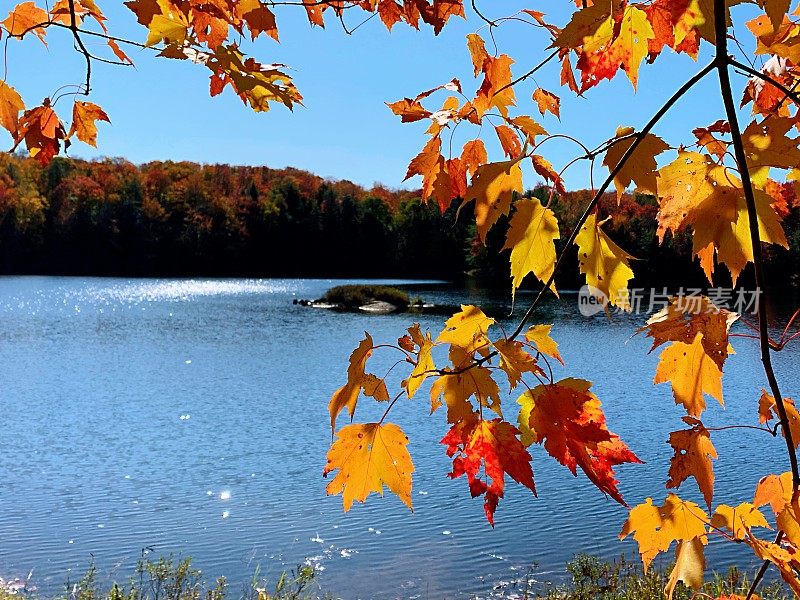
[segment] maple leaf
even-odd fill
[[[659,206],[657,235],[662,242],[667,231],[675,231],[690,224],[694,228],[693,244],[693,254],[701,258],[701,264],[709,280],[712,281],[714,253],[729,268],[734,284],[744,266],[754,259],[749,231],[749,217],[740,181],[728,168],[712,164],[709,156],[693,152],[680,151],[677,160],[659,170],[658,185]],[[755,195],[761,241],[787,247],[788,243],[783,232],[778,215],[772,207],[770,198],[763,190],[755,189]]]
[[[500,357],[500,367],[506,374],[508,378],[511,390],[513,390],[522,379],[522,374],[526,372],[542,374],[545,373],[538,365],[534,357],[525,350],[523,345],[520,341],[502,339],[492,342]]]
[[[153,46],[162,42],[169,44],[181,45],[186,41],[190,24],[188,15],[171,0],[156,0],[156,6],[146,0],[132,0],[125,3],[139,18],[139,22],[148,27],[148,36],[145,42],[146,47]]]
[[[431,375],[436,369],[432,356],[433,341],[429,332],[427,332],[423,335],[419,324],[415,323],[408,330],[412,343],[412,347],[418,347],[417,354],[417,358],[414,368],[405,383],[408,396],[412,398],[425,379]]]
[[[777,30],[782,23],[790,8],[791,4],[791,0],[756,0],[758,5],[763,9],[764,9],[771,22],[773,29]]]
[[[474,364],[474,353],[466,350],[457,345],[450,345],[449,357],[453,367],[444,369],[444,374],[437,379],[433,384],[430,391],[431,405],[431,414],[442,405],[441,397],[447,406],[448,422],[456,422],[472,412],[472,407],[468,401],[473,395],[479,404],[492,410],[502,417],[499,387],[492,377],[491,371],[486,367]],[[483,353],[488,353],[488,348],[483,348]]]
[[[754,121],[741,133],[751,179],[755,185],[761,187],[765,185],[770,172],[770,168],[777,168],[790,170],[800,165],[800,151],[798,147],[799,137],[790,137],[789,133],[793,130],[795,123],[793,119],[786,117],[772,117],[759,123]]]
[[[532,273],[543,283],[547,284],[554,272],[555,261],[557,257],[554,241],[560,238],[558,223],[554,213],[548,208],[544,207],[538,198],[520,199],[515,204],[515,211],[510,221],[505,244],[503,249],[511,249],[510,259],[512,283],[512,299],[527,274]],[[549,288],[558,296],[553,282]]]
[[[541,115],[544,116],[546,112],[550,112],[560,119],[560,98],[554,94],[542,88],[538,88],[533,92],[532,99],[536,102]]]
[[[44,27],[50,22],[50,18],[46,12],[31,1],[19,4],[13,8],[2,24],[9,36],[21,38],[30,33],[34,34],[46,45],[45,37],[46,31]]]
[[[372,337],[365,331],[365,337],[351,354],[347,371],[348,376],[347,383],[334,393],[329,403],[329,409],[332,430],[335,429],[336,418],[346,407],[352,420],[359,394],[366,377],[365,370],[366,361],[372,354],[374,346]]]
[[[638,333],[646,330],[648,335],[654,339],[650,352],[666,342],[680,342],[691,344],[699,332],[703,334],[701,342],[704,351],[721,370],[728,355],[732,353],[729,342],[729,334],[731,326],[738,318],[738,314],[718,307],[707,296],[691,296],[687,297],[672,297],[664,308],[650,317],[644,326],[636,331]]]
[[[508,107],[514,105],[516,100],[512,82],[511,66],[514,62],[508,55],[504,54],[496,57],[486,56],[482,65],[482,70],[484,78],[475,98],[471,103],[479,118],[492,108],[496,108],[503,118],[508,116]]]
[[[505,125],[495,126],[495,131],[500,142],[504,152],[509,158],[514,159],[520,155],[522,151],[522,145],[519,138],[513,129]]]
[[[379,0],[377,7],[378,13],[382,21],[388,30],[391,31],[394,25],[403,20],[403,7],[393,0]]]
[[[108,39],[107,44],[115,55],[120,61],[128,64],[133,66],[133,62],[128,56],[121,48],[116,41],[112,39]]]
[[[729,530],[734,538],[738,540],[745,540],[747,536],[747,531],[754,527],[762,527],[771,529],[763,514],[752,503],[742,503],[735,507],[723,504],[717,507],[711,521],[712,527],[716,528]]]
[[[472,177],[479,167],[487,162],[488,158],[484,143],[480,139],[477,139],[466,142],[463,148],[461,156],[461,160],[466,172]]]
[[[331,495],[342,494],[345,512],[350,509],[354,501],[364,502],[370,493],[375,492],[382,495],[384,485],[401,499],[408,507],[413,508],[411,499],[413,464],[407,448],[408,439],[400,427],[394,424],[369,423],[348,425],[340,430],[327,455],[327,463],[322,474],[326,476],[333,471],[338,470],[333,480],[326,486],[326,494]]]
[[[38,160],[41,164],[45,165],[60,152],[60,141],[65,138],[66,132],[62,123],[50,105],[50,101],[47,97],[41,106],[25,111],[20,119],[18,129],[18,139],[24,138],[30,155]]]
[[[620,464],[641,462],[616,435],[607,429],[600,401],[590,390],[591,382],[579,379],[568,378],[552,384],[539,385],[523,394],[517,401],[521,406],[518,422],[523,444],[540,443],[550,455],[576,475],[578,466],[600,490],[621,504],[626,505],[618,490],[613,467]]]
[[[698,591],[703,586],[705,565],[704,548],[704,543],[701,538],[697,537],[690,540],[679,541],[676,548],[676,560],[665,589],[667,597],[671,600],[678,582],[682,582],[687,586]]]
[[[715,361],[706,353],[703,344],[704,333],[698,332],[691,343],[674,342],[661,353],[653,384],[671,382],[675,404],[683,404],[690,416],[699,417],[705,408],[704,393],[713,396],[724,407],[722,391],[722,371]]]
[[[466,353],[471,353],[481,349],[485,350],[489,343],[487,333],[490,326],[494,324],[495,320],[485,315],[480,308],[470,305],[461,305],[461,311],[451,316],[445,323],[445,327],[436,339],[436,344],[445,343],[461,347]]]
[[[673,432],[669,434],[669,444],[673,447],[675,454],[671,460],[667,488],[679,488],[681,483],[689,477],[694,477],[710,510],[713,496],[714,480],[714,475],[711,461],[718,457],[707,430],[699,420],[689,417],[683,417],[683,421],[692,429]]]
[[[394,114],[401,117],[401,122],[406,123],[418,121],[430,117],[432,113],[416,100],[406,98],[396,102],[387,104]]]
[[[772,474],[762,477],[757,485],[753,502],[756,507],[760,507],[769,504],[776,516],[781,513],[788,504],[792,502],[793,489],[792,472],[785,472],[779,476]]]
[[[105,24],[106,18],[94,2],[93,0],[73,0],[71,9],[69,0],[57,0],[49,11],[53,21],[70,26],[72,22],[72,16],[74,13],[76,26],[80,26],[85,18],[89,16],[95,20],[106,33],[107,29]]]
[[[602,293],[599,297],[605,307],[609,303],[625,310],[630,310],[629,294],[627,288],[629,280],[633,277],[633,272],[629,266],[629,260],[633,258],[614,243],[601,228],[602,223],[598,223],[595,215],[589,215],[575,239],[578,249],[578,255],[580,272],[586,275],[587,285]]]
[[[538,155],[531,155],[531,159],[532,165],[536,173],[543,177],[548,182],[550,182],[557,192],[561,194],[566,194],[566,190],[563,184],[563,181],[559,173],[555,171],[555,170],[550,162],[542,156]]]
[[[388,402],[389,398],[388,390],[385,381],[373,374],[365,374],[361,384],[365,396],[374,398],[376,401],[383,402]]]
[[[693,502],[683,500],[674,494],[669,494],[662,506],[654,506],[651,498],[647,498],[645,502],[632,508],[619,536],[621,540],[632,534],[638,545],[645,572],[658,554],[667,551],[673,542],[680,542],[698,539],[705,545],[706,540],[708,516],[702,508]]]
[[[727,121],[719,120],[707,128],[697,128],[692,131],[693,135],[697,138],[699,146],[715,156],[721,162],[729,148],[729,143],[714,136],[713,133],[722,134],[731,134],[730,125]]]
[[[279,69],[284,65],[263,65],[250,58],[245,59],[243,54],[235,44],[219,46],[204,64],[212,71],[212,95],[217,95],[230,83],[243,102],[248,103],[255,112],[269,111],[270,102],[280,102],[292,111],[294,103],[302,103],[302,97],[289,76]]]
[[[529,144],[536,144],[536,137],[540,135],[547,135],[547,131],[531,117],[526,115],[521,115],[511,119],[511,123],[525,134],[526,140]]]
[[[441,153],[441,139],[436,135],[428,141],[420,153],[410,161],[404,181],[418,174],[423,177],[422,194],[423,201],[432,196],[438,198],[443,179],[447,179],[446,202],[449,207],[450,200],[449,177],[446,172],[446,163]]]
[[[753,113],[759,114],[763,116],[772,116],[777,115],[783,117],[788,116],[790,103],[786,101],[786,95],[778,87],[755,76],[750,78],[744,92],[741,107],[753,101]],[[779,56],[772,56],[766,61],[761,69],[762,73],[788,88],[793,87],[793,67],[787,59]]]
[[[276,41],[280,41],[274,13],[266,6],[259,2],[257,7],[243,14],[243,18],[246,23],[251,33],[251,38],[254,40],[263,32]]]
[[[106,121],[110,123],[110,120],[102,108],[95,104],[89,102],[75,101],[73,108],[73,120],[72,125],[66,137],[69,138],[75,133],[78,139],[96,148],[97,132],[96,120]]]
[[[478,76],[483,70],[484,64],[489,55],[485,47],[485,43],[479,34],[472,33],[467,35],[467,46],[470,54],[474,69],[474,76]]]
[[[800,448],[800,414],[797,409],[794,402],[791,398],[784,398],[783,402],[793,443],[796,448]],[[762,389],[762,394],[759,400],[759,417],[761,423],[765,423],[774,418],[778,419],[779,415],[774,397]],[[785,433],[782,428],[782,432],[785,438]]]
[[[800,579],[797,574],[800,570],[800,552],[795,546],[781,546],[771,542],[760,540],[749,534],[746,541],[754,551],[755,555],[761,560],[768,561],[775,565],[778,569],[783,579],[789,586],[796,596],[800,596]]]
[[[647,133],[613,179],[619,201],[625,191],[633,181],[636,185],[636,190],[640,192],[655,195],[657,188],[657,180],[656,176],[657,166],[655,157],[670,148],[661,138]],[[626,138],[614,143],[607,151],[603,163],[611,172],[618,166],[623,156],[635,141],[635,130],[630,127],[619,127],[616,132],[615,139]]]
[[[557,344],[550,335],[552,324],[538,324],[529,328],[525,335],[526,340],[534,344],[539,352],[556,359],[563,365],[564,362],[559,352]]]
[[[657,38],[645,11],[634,5],[629,5],[619,0],[608,2],[600,2],[576,12],[571,21],[554,40],[553,46],[564,49],[576,49],[579,56],[577,66],[581,73],[581,94],[604,79],[612,79],[620,68],[624,70],[635,89],[637,85],[639,66],[650,51],[650,41]]]
[[[18,92],[4,81],[0,81],[0,126],[8,130],[14,140],[18,139],[18,132],[19,114],[26,109],[24,103]]]
[[[509,423],[501,419],[487,420],[479,420],[473,416],[454,425],[441,441],[447,448],[447,456],[453,457],[453,469],[449,476],[454,479],[466,475],[472,497],[484,495],[484,509],[488,522],[494,527],[494,515],[499,499],[504,497],[505,477],[506,473],[514,480],[528,488],[536,495],[536,491],[530,462],[532,458],[518,438],[519,431]],[[480,479],[480,471],[484,470],[485,480]]]
[[[475,201],[475,214],[479,238],[484,244],[489,229],[496,223],[500,216],[508,214],[514,193],[522,193],[522,173],[519,163],[519,159],[509,161],[485,164],[478,167],[467,190],[461,207],[473,200]]]

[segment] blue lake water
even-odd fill
[[[439,441],[447,429],[442,412],[430,416],[426,388],[412,402],[400,401],[390,417],[408,432],[415,466],[412,514],[395,496],[373,497],[344,514],[340,497],[327,497],[321,472],[330,440],[327,401],[344,379],[348,356],[367,329],[377,341],[395,341],[415,318],[437,335],[443,316],[339,314],[292,305],[293,298],[316,298],[337,282],[322,280],[147,280],[16,277],[0,281],[0,577],[26,576],[31,570],[38,589],[59,589],[69,575],[74,581],[94,557],[101,577],[126,577],[144,548],[156,554],[189,554],[208,577],[227,576],[234,591],[259,572],[273,581],[282,570],[306,563],[317,566],[321,588],[343,598],[426,598],[511,597],[522,581],[563,581],[565,563],[577,552],[634,555],[635,543],[616,539],[627,511],[597,491],[582,475],[575,478],[537,446],[531,448],[539,499],[511,481],[492,530],[484,519],[481,499],[470,499],[465,481],[447,479],[450,463]],[[631,505],[650,495],[660,504],[666,493],[669,432],[683,427],[668,385],[651,385],[658,354],[648,355],[648,338],[632,335],[644,316],[581,317],[573,297],[543,305],[536,322],[556,322],[553,332],[567,364],[558,374],[592,379],[611,426],[647,464],[620,467],[621,491]],[[787,470],[782,441],[763,434],[724,431],[712,436],[719,453],[715,502],[747,501],[760,475]],[[755,341],[736,339],[724,380],[725,411],[710,399],[705,425],[757,422],[756,401],[764,382]],[[497,305],[506,301],[480,290],[419,283],[408,285],[410,292],[438,303]],[[798,397],[799,346],[781,352],[776,365],[787,395]],[[712,543],[709,554],[713,568],[754,563],[745,549]],[[362,400],[356,419],[372,421],[383,408]],[[394,356],[376,353],[369,370],[380,373],[391,365]],[[693,479],[680,488],[681,495],[700,501]],[[504,397],[509,415],[516,396]]]

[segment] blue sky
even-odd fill
[[[161,159],[303,168],[326,177],[350,180],[366,186],[379,182],[392,187],[416,187],[419,181],[402,182],[408,162],[424,145],[426,123],[401,124],[383,103],[415,94],[458,77],[469,96],[479,84],[473,77],[464,36],[481,28],[481,23],[468,8],[468,20],[453,19],[437,38],[427,27],[419,32],[398,24],[390,34],[376,18],[348,36],[334,19],[325,30],[310,27],[298,7],[277,7],[281,44],[263,38],[242,48],[262,62],[289,64],[305,103],[291,112],[277,105],[269,113],[252,113],[229,89],[216,99],[208,96],[208,71],[200,65],[154,57],[154,52],[128,49],[136,69],[95,64],[92,100],[107,110],[113,125],[101,124],[97,151],[77,141],[69,152],[77,157],[120,156],[137,163]],[[517,88],[519,114],[533,114],[552,133],[567,133],[593,146],[612,136],[618,125],[641,126],[673,91],[707,60],[710,47],[706,43],[697,64],[687,57],[667,53],[653,65],[642,65],[638,93],[623,74],[578,98],[560,85],[557,62]],[[50,31],[48,49],[35,39],[7,44],[7,79],[31,106],[62,85],[80,83],[84,75],[82,57],[73,51],[71,41],[64,31]],[[712,76],[670,113],[657,132],[673,145],[692,143],[691,129],[709,124],[722,116],[717,80]],[[499,50],[515,57],[514,73],[520,75],[542,59],[549,41],[541,30],[511,23],[496,31]],[[526,7],[547,11],[551,21],[563,26],[574,5],[568,0],[484,1],[484,11],[497,18]],[[121,1],[99,1],[114,34],[143,42],[146,32]],[[562,96],[561,121],[549,115],[541,119],[530,97],[537,84]],[[559,169],[577,153],[573,144],[555,140],[542,147],[542,153]],[[583,163],[566,172],[568,188],[589,187],[589,171]],[[493,161],[502,159],[493,133],[483,130]],[[71,108],[67,98],[56,107],[68,121]],[[532,172],[525,172],[525,185],[532,187],[538,180]],[[90,41],[90,48],[102,52],[103,43]],[[464,127],[462,142],[475,134]],[[14,2],[3,0],[1,13]],[[595,177],[604,175],[598,161]],[[743,27],[740,36],[749,40],[749,34]]]

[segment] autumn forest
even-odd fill
[[[329,181],[302,170],[170,162],[154,162],[138,166],[121,159],[89,161],[58,157],[46,166],[18,155],[0,156],[0,267],[3,273],[188,276],[252,276],[431,277],[457,280],[470,272],[487,284],[505,288],[509,280],[507,252],[501,252],[508,222],[505,217],[489,234],[486,245],[479,242],[469,205],[456,217],[457,199],[443,215],[435,204],[421,202],[417,191],[391,190],[379,185],[366,189],[347,181]],[[618,208],[615,194],[606,195],[600,209],[614,213],[606,227],[620,244],[641,260],[635,281],[642,286],[669,283],[703,285],[702,273],[698,266],[691,267],[691,236],[686,233],[668,237],[660,247],[656,236],[657,203],[652,196],[626,194]],[[796,286],[800,275],[800,201],[792,196],[776,209],[781,213],[790,248],[769,247],[768,267],[791,277],[780,277],[780,284]],[[565,228],[577,221],[590,194],[589,190],[563,193],[550,205]],[[565,269],[563,285],[581,286],[576,269]],[[550,188],[538,187],[530,192],[546,200]]]

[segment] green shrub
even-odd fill
[[[374,301],[383,301],[402,308],[408,307],[410,303],[409,295],[404,291],[388,286],[363,284],[365,285],[345,285],[333,287],[326,292],[320,300],[327,303],[336,304],[348,308],[356,308]]]

